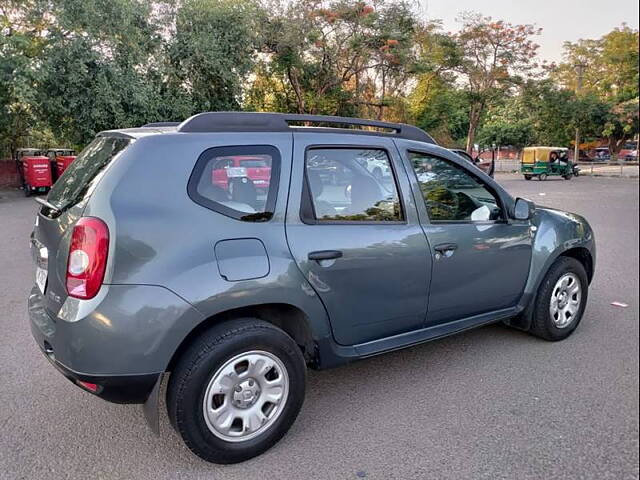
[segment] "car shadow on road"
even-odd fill
[[[521,332],[499,325],[491,325],[450,337],[362,360],[337,368],[319,371],[308,370],[306,399],[301,413],[293,427],[280,443],[259,457],[242,464],[249,465],[267,461],[270,456],[294,458],[296,452],[301,454],[315,444],[319,449],[326,446],[318,444],[318,432],[326,432],[319,437],[326,440],[326,434],[344,431],[357,432],[365,422],[369,429],[381,428],[380,435],[384,435],[385,425],[376,425],[376,411],[382,405],[393,405],[397,409],[411,413],[412,408],[422,409],[425,405],[415,405],[411,398],[416,395],[416,388],[427,393],[423,398],[424,402],[429,402],[429,395],[437,396],[439,387],[463,375],[475,375],[474,371],[481,372],[488,363],[494,363],[496,356],[509,355],[509,350],[521,349],[524,342],[547,343]],[[200,460],[189,452],[169,424],[164,404],[161,408],[162,422],[161,448],[167,457],[173,457],[172,462],[178,461],[185,468],[193,468],[195,462],[209,469],[222,468],[234,470],[233,466],[215,467]]]

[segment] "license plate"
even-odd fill
[[[46,285],[47,278],[48,274],[47,269],[37,266],[36,269],[36,276],[35,280],[38,287],[42,294],[44,294]]]

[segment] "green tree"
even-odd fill
[[[468,95],[470,104],[469,117],[469,124],[466,147],[468,152],[472,151],[476,133],[486,108],[494,104],[520,81],[519,75],[527,74],[537,65],[533,62],[538,46],[531,40],[532,36],[540,33],[541,29],[537,29],[532,25],[515,25],[473,13],[469,13],[462,16],[463,28],[454,37],[460,52],[461,62],[453,69],[464,79],[464,88]]]
[[[300,113],[317,113],[351,115],[362,114],[382,118],[392,98],[404,87],[413,63],[412,39],[415,31],[415,16],[407,2],[378,1],[373,6],[363,1],[343,0],[324,1],[320,0],[300,0],[292,3],[284,2],[271,7],[263,28],[264,52],[267,58],[262,62],[260,73],[270,79],[257,78],[253,85],[259,92],[267,85],[275,86],[274,95],[267,99],[267,105],[279,107],[288,106]],[[252,104],[260,96],[251,91]]]
[[[36,63],[44,48],[44,33],[46,29],[46,22],[33,13],[34,7],[40,3],[36,1],[19,1],[7,0],[0,8],[0,158],[11,155],[15,148],[25,145],[36,144],[38,140],[38,133],[47,134],[36,109]]]
[[[78,0],[51,0],[44,7],[52,22],[47,26],[46,47],[38,63],[37,75],[38,110],[57,137],[78,146],[85,145],[98,131],[117,127],[137,126],[157,118],[157,97],[153,82],[149,81],[150,59],[160,46],[159,26],[153,23],[151,5],[141,0],[97,0],[90,2]]]
[[[583,76],[581,95],[588,97],[585,104],[600,113],[606,109],[606,118],[599,117],[598,134],[606,138],[613,158],[616,159],[619,152],[626,141],[638,132],[637,109],[639,93],[638,87],[639,35],[638,31],[624,25],[597,39],[588,39],[565,43],[564,62],[556,67],[551,76],[554,81],[570,89],[576,89],[577,83],[576,65],[581,65]]]
[[[432,77],[428,75],[422,75],[419,80],[416,87],[408,99],[411,114],[412,122],[421,128],[429,132],[439,144],[449,147],[459,147],[465,145],[469,122],[469,105],[467,93],[456,88],[454,82],[440,76]]]
[[[628,139],[632,138],[639,130],[639,99],[637,98],[614,104],[608,112],[602,133],[608,140],[608,145],[612,155],[612,159],[616,160],[620,151]]]
[[[416,79],[415,87],[408,97],[410,120],[418,126],[428,131],[440,144],[451,147],[464,145],[469,125],[469,100],[468,93],[460,89],[451,70],[461,63],[460,52],[453,38],[441,31],[439,23],[432,23],[422,26],[416,37],[417,60],[415,69]]]
[[[513,98],[508,100],[505,104],[495,108],[488,112],[486,119],[479,131],[477,136],[478,142],[481,146],[511,146],[519,148],[529,145],[534,142],[536,134],[534,126],[531,117],[527,115],[523,105],[519,98]]]
[[[187,110],[193,112],[240,109],[245,79],[253,71],[255,60],[255,53],[258,47],[258,31],[260,20],[263,16],[258,6],[253,1],[219,0],[184,0],[178,9],[175,19],[175,33],[169,40],[166,51],[167,56],[166,75],[168,92],[181,98],[188,104]]]

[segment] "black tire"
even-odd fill
[[[563,177],[566,180],[571,180],[572,176],[572,174],[568,174]]]
[[[545,181],[547,179],[547,175],[546,173],[542,173],[538,175],[538,180],[541,181]]]
[[[533,316],[529,332],[534,335],[549,341],[558,341],[567,338],[578,326],[582,318],[588,299],[588,279],[584,266],[577,260],[573,258],[561,256],[555,262],[548,271],[539,288],[537,297],[535,301]],[[577,313],[569,325],[563,328],[558,328],[553,321],[549,309],[552,294],[556,283],[564,273],[574,273],[580,281],[582,296],[581,302]]]
[[[524,175],[525,180],[529,181],[533,178],[532,177],[531,175]]]
[[[167,389],[167,407],[170,420],[190,450],[206,461],[222,464],[230,464],[244,461],[261,454],[278,442],[287,432],[295,420],[304,402],[306,374],[306,365],[299,347],[285,332],[264,321],[248,318],[227,322],[217,325],[206,331],[195,340],[181,356],[170,377]],[[255,437],[241,442],[230,442],[216,436],[207,425],[203,409],[206,388],[216,371],[230,359],[240,353],[261,350],[276,356],[285,366],[289,380],[289,391],[282,410],[267,430]]]

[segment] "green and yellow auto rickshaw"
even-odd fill
[[[569,181],[574,175],[573,165],[568,156],[568,148],[537,146],[535,147],[528,147],[523,149],[521,161],[521,172],[527,181],[535,177],[542,181],[546,180],[548,176],[560,176]]]

